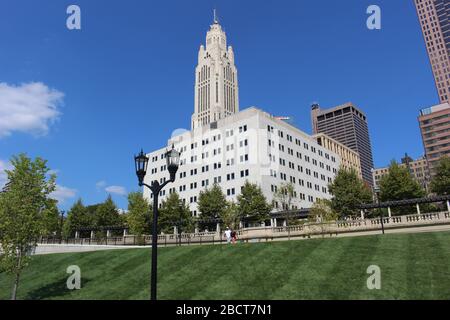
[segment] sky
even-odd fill
[[[180,128],[190,129],[190,118],[194,109],[194,73],[199,46],[205,42],[206,33],[213,19],[213,8],[217,8],[219,19],[235,52],[241,108],[256,106],[275,115],[292,117],[295,125],[307,133],[311,133],[310,106],[314,101],[327,108],[351,101],[367,114],[375,167],[385,166],[393,159],[399,160],[406,152],[414,158],[422,156],[423,150],[417,118],[419,109],[437,104],[438,99],[413,0],[263,0],[192,1],[180,0],[149,1],[139,0],[116,1],[96,0],[0,0],[0,185],[5,181],[4,169],[10,168],[9,158],[23,152],[32,157],[44,157],[57,177],[58,188],[55,197],[60,200],[60,208],[66,210],[80,197],[86,205],[101,202],[110,194],[120,209],[127,206],[126,193],[138,190],[133,157],[141,148],[148,152],[164,147],[174,130]],[[368,6],[374,4],[381,8],[381,30],[369,30],[366,25]],[[81,30],[69,30],[66,25],[68,6],[77,4],[81,10]]]

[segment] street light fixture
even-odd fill
[[[144,180],[147,170],[149,159],[142,150],[139,155],[135,156],[135,163],[136,173],[139,182],[139,186],[144,186],[150,189],[153,195],[153,215],[152,238],[152,255],[151,278],[151,300],[157,300],[157,233],[158,211],[158,197],[161,190],[170,182],[174,182],[179,165],[180,156],[180,152],[174,149],[172,144],[172,149],[166,152],[165,156],[167,163],[167,168],[170,175],[170,179],[161,184],[156,179],[149,185],[145,184]]]

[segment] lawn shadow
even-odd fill
[[[68,277],[64,276],[44,286],[31,291],[26,294],[25,300],[35,300],[56,299],[60,300],[69,295],[75,290],[68,290],[66,282]],[[86,284],[90,282],[90,279],[82,278],[81,285],[81,291],[86,285]]]

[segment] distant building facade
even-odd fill
[[[420,22],[427,51],[431,65],[440,102],[443,103],[450,103],[450,19],[450,1],[446,0],[415,0],[418,17]]]
[[[450,107],[449,103],[442,104],[420,110],[420,114],[418,118],[425,152],[426,159],[427,159],[431,174],[442,156],[450,156]]]
[[[370,186],[373,187],[373,179],[372,175],[373,161],[372,151],[366,115],[352,103],[347,103],[336,107],[328,109],[321,109],[317,103],[313,105],[311,111],[311,115],[313,134],[324,133],[358,153],[360,159],[362,176],[364,181]]]
[[[414,160],[406,154],[399,165],[402,167],[407,167],[413,178],[427,191],[431,179],[429,170],[427,160],[424,156]],[[374,188],[377,189],[380,187],[380,182],[381,178],[389,173],[389,167],[384,167],[373,169],[373,176]]]
[[[275,200],[273,195],[281,184],[290,183],[294,185],[295,192],[292,204],[293,208],[310,208],[318,198],[330,199],[331,195],[327,185],[332,182],[341,164],[341,159],[339,155],[319,145],[314,138],[291,125],[259,109],[252,107],[218,121],[213,126],[198,128],[169,139],[166,147],[147,154],[149,158],[148,173],[143,181],[149,185],[154,179],[162,183],[168,178],[164,156],[166,149],[172,145],[181,152],[180,165],[175,182],[169,185],[160,195],[162,203],[172,192],[177,192],[190,209],[193,216],[199,216],[197,204],[200,192],[217,184],[221,187],[228,200],[236,202],[246,181],[258,184],[269,202]],[[150,200],[152,196],[148,190],[144,188],[144,197]],[[274,201],[274,211],[280,210],[281,204]]]
[[[428,190],[430,181],[431,179],[427,161],[424,156],[414,160],[406,154],[405,157],[401,159],[401,163],[400,166],[408,168],[409,171],[413,178],[426,190]],[[380,183],[381,178],[389,173],[389,167],[383,167],[381,168],[377,168],[373,170],[374,189],[379,189]]]
[[[323,133],[321,133],[313,136],[316,140],[319,145],[339,155],[341,159],[341,167],[348,170],[353,169],[357,172],[358,176],[362,179],[362,174],[359,154],[343,144],[335,140]]]

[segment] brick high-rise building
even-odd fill
[[[449,18],[450,14],[450,0],[415,0],[416,7],[424,38],[433,73],[440,102],[443,103],[450,103],[450,22]]]
[[[405,157],[401,159],[400,167],[407,167],[411,175],[421,186],[423,188],[428,191],[429,188],[430,178],[429,170],[427,161],[424,156],[414,160],[405,153]],[[373,170],[374,188],[378,189],[381,178],[385,175],[389,173],[389,167],[383,167],[381,168],[377,168]]]
[[[329,109],[322,110],[317,103],[312,106],[311,114],[313,134],[324,133],[334,139],[348,147],[359,154],[361,165],[362,176],[364,181],[373,187],[373,179],[372,175],[373,161],[371,145],[368,128],[367,118],[365,114],[351,103],[348,103]]]
[[[420,110],[419,122],[426,156],[431,174],[433,174],[433,170],[436,166],[440,158],[445,155],[450,156],[450,107],[449,103],[446,103]]]

